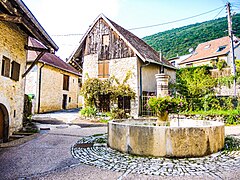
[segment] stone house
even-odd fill
[[[58,110],[65,109],[77,108],[78,106],[79,83],[78,83],[80,75],[78,71],[54,54],[49,53],[45,53],[39,60],[31,70],[26,77],[25,94],[32,96],[33,113],[39,113]],[[38,52],[32,51],[28,51],[27,60],[27,68],[35,60],[38,55]],[[39,48],[46,48],[42,44],[35,39],[29,37],[29,46]]]
[[[195,66],[209,65],[211,66],[220,60],[224,60],[231,67],[232,67],[232,63],[230,57],[231,57],[230,52],[230,38],[231,37],[228,36],[224,37],[205,42],[198,45],[195,51],[193,51],[191,56],[188,58],[180,62],[179,65],[180,67]],[[235,57],[236,59],[240,59],[240,40],[236,37],[234,37],[234,47]]]
[[[128,82],[131,88],[135,91],[136,95],[135,99],[130,100],[129,98],[120,97],[122,103],[127,107],[121,107],[121,108],[130,110],[132,116],[136,116],[141,115],[141,98],[143,95],[156,94],[157,86],[155,74],[164,73],[170,76],[170,81],[175,81],[176,77],[175,67],[173,67],[170,63],[159,56],[159,53],[154,50],[142,40],[127,30],[117,24],[102,14],[101,14],[95,20],[81,39],[79,47],[73,52],[68,61],[71,65],[80,71],[83,75],[82,80],[83,84],[87,77],[105,79],[114,76],[121,82],[125,77],[128,71],[131,71],[132,75]],[[109,106],[110,103],[101,103]]]
[[[9,0],[7,1],[0,1],[0,70],[0,137],[0,141],[6,142],[9,136],[15,131],[19,130],[22,126],[24,99],[25,76],[29,70],[26,70],[27,53],[27,49],[31,48],[28,46],[28,37],[30,36],[35,38],[42,42],[46,47],[44,50],[40,49],[35,49],[33,47],[32,50],[42,51],[38,57],[38,58],[46,52],[53,52],[58,50],[58,46],[54,42],[42,27],[37,20],[21,0]]]

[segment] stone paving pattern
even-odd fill
[[[106,141],[107,135],[106,135],[92,136],[86,137],[79,140],[72,148],[72,155],[76,158],[80,160],[80,162],[89,165],[104,169],[107,169],[112,171],[123,172],[122,177],[126,176],[131,173],[160,176],[185,176],[189,175],[198,176],[202,176],[206,175],[218,179],[222,179],[222,172],[229,171],[234,171],[240,169],[240,151],[219,152],[211,155],[200,158],[187,158],[177,159],[146,157],[135,156],[121,153],[106,146]]]
[[[71,118],[71,124],[68,124],[70,117],[66,120],[64,113],[50,113],[49,116],[55,118],[60,121],[54,125],[49,124],[49,119],[44,116],[41,120],[46,124],[41,127],[49,127],[51,130],[37,136],[32,139],[16,141],[8,146],[0,147],[0,180],[24,179],[57,180],[69,179],[74,180],[90,180],[103,179],[110,180],[121,179],[134,180],[138,179],[143,180],[147,179],[156,180],[178,180],[183,179],[187,180],[198,179],[240,179],[239,156],[238,152],[226,154],[219,153],[211,156],[209,158],[205,157],[206,161],[199,160],[199,164],[195,163],[196,159],[187,159],[174,160],[161,158],[160,160],[148,158],[142,158],[123,155],[124,159],[119,155],[118,160],[116,156],[117,152],[113,150],[111,151],[114,156],[110,157],[108,153],[105,145],[99,142],[104,142],[102,139],[92,147],[87,147],[80,149],[73,148],[75,144],[84,138],[93,141],[89,137],[95,134],[105,134],[107,131],[107,127],[93,127],[93,125],[99,126],[99,124],[90,123],[85,120]],[[240,126],[225,127],[225,134],[236,137],[240,137]],[[72,157],[73,149],[79,151],[84,151],[86,156],[79,155],[80,158]],[[96,165],[87,163],[88,158],[94,158],[102,164]],[[179,174],[182,172],[175,169],[181,167],[190,172],[183,175],[174,175],[174,172]],[[105,157],[112,158],[112,167],[119,170],[109,170],[110,166],[103,165],[111,163]],[[150,171],[161,171],[167,175],[151,175]],[[71,112],[67,111],[66,114],[77,115],[79,111]],[[163,170],[167,165],[174,167],[175,171],[171,171],[171,168]],[[198,172],[195,172],[194,166],[190,167],[190,163],[196,165]],[[166,163],[161,166],[159,166],[161,162]],[[62,115],[56,118],[56,114]],[[130,169],[129,163],[132,168],[137,167],[134,169]],[[65,119],[58,119],[63,116]],[[208,162],[205,165],[200,163]],[[133,163],[139,161],[139,164]],[[214,162],[209,161],[211,158]],[[179,165],[173,166],[174,163]],[[144,172],[140,172],[141,168]],[[116,162],[119,160],[118,165]]]

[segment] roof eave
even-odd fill
[[[58,69],[60,69],[69,73],[74,74],[78,76],[82,76],[80,75],[82,74],[74,72],[60,67],[44,61],[43,60],[39,60],[40,63],[43,63],[48,65],[52,67],[54,67]]]
[[[13,11],[10,9],[14,8],[18,9],[21,14],[23,17],[22,21],[20,23],[25,27],[28,32],[27,34],[29,33],[35,38],[43,42],[47,47],[56,51],[58,50],[58,46],[55,43],[47,33],[34,16],[22,0],[13,0],[9,1],[2,1],[2,4],[8,12],[14,15],[19,16],[19,15],[18,11]],[[12,6],[14,5],[15,7]],[[37,30],[34,30],[35,29]]]
[[[160,62],[150,59],[146,58],[148,59],[145,60],[151,63],[160,65],[173,69],[177,70],[178,68],[171,66],[168,65],[164,63]]]

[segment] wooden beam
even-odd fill
[[[9,0],[2,0],[1,4],[12,14],[14,15],[14,14],[18,13],[16,8],[14,8]]]
[[[1,13],[0,14],[0,20],[11,22],[16,23],[22,23],[22,17],[13,16]]]
[[[46,52],[50,53],[52,51],[49,49],[43,48],[30,46],[26,45],[25,44],[25,49],[28,50],[33,51]]]
[[[30,66],[22,76],[23,79],[30,71],[40,59],[46,52],[43,51],[41,52],[40,53],[32,63]]]

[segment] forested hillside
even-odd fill
[[[208,21],[202,23],[198,23],[191,25],[186,26],[158,33],[150,36],[145,37],[142,39],[156,50],[159,51],[161,50],[165,58],[170,58],[182,55],[187,54],[190,48],[194,48],[195,49],[198,44],[203,42],[229,35],[228,34],[227,29],[227,18],[226,17]],[[240,38],[240,14],[236,14],[233,18],[233,30],[235,30],[235,35]]]

